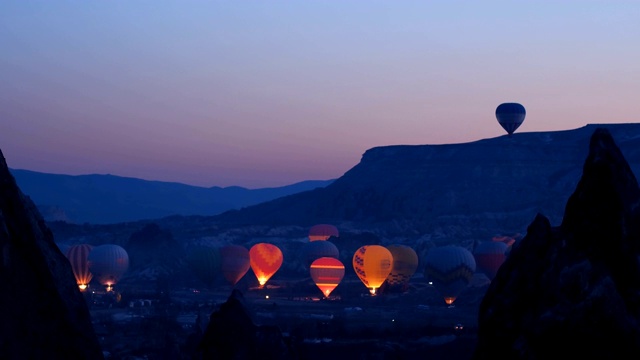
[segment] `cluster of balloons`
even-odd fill
[[[129,258],[126,250],[118,245],[112,244],[106,244],[97,246],[93,246],[88,244],[80,244],[67,247],[61,249],[70,262],[77,283],[81,291],[85,291],[93,278],[96,278],[101,285],[105,286],[107,291],[113,290],[113,286],[118,282],[128,269],[129,265]]]
[[[251,267],[261,287],[278,271],[283,262],[283,255],[281,250],[275,245],[268,243],[259,243],[254,245],[249,249],[240,245],[227,245],[220,248],[200,245],[191,247],[187,252],[188,262],[194,272],[206,286],[213,286],[216,277],[221,273],[229,284],[234,286],[243,278]]]

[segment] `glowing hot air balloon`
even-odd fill
[[[283,262],[283,252],[275,245],[267,243],[259,243],[252,246],[249,251],[250,255],[250,265],[261,287],[263,287],[266,283],[279,269]]]
[[[526,115],[526,111],[523,105],[516,103],[501,103],[496,109],[496,116],[499,123],[509,135],[512,135],[517,128],[522,124],[524,120]]]
[[[378,289],[387,278],[393,266],[393,257],[390,251],[385,247],[378,245],[366,245],[359,248],[355,253],[353,257],[353,266],[357,275],[364,284],[370,291],[372,295],[376,295],[376,289]]]
[[[318,224],[311,227],[309,231],[308,236],[310,241],[323,241],[328,239],[332,236],[339,237],[339,232],[336,226],[328,224]]]
[[[410,247],[405,245],[391,245],[386,247],[391,253],[393,257],[393,267],[387,279],[387,284],[393,289],[406,290],[409,281],[417,269],[419,261],[417,253]]]
[[[221,260],[221,267],[223,275],[228,282],[232,285],[235,286],[238,282],[248,271],[250,267],[250,258],[249,251],[244,246],[238,245],[228,245],[220,248]]]
[[[491,280],[495,277],[499,268],[506,259],[506,253],[508,246],[506,243],[498,241],[486,241],[479,244],[474,251],[474,256],[478,270],[482,272]]]
[[[324,257],[328,257],[339,258],[339,250],[333,242],[329,241],[313,241],[304,244],[302,251],[306,266],[310,266],[312,262],[319,258]]]
[[[111,291],[113,287],[120,279],[127,270],[129,265],[129,259],[128,254],[124,248],[114,244],[104,244],[93,248],[88,256],[88,263],[89,269],[100,284],[106,286],[106,291]]]
[[[325,297],[328,298],[332,291],[337,287],[344,277],[345,268],[342,262],[336,258],[328,257],[322,257],[315,260],[310,266],[310,274],[317,287],[321,290]]]
[[[216,278],[221,270],[221,256],[220,249],[212,246],[200,245],[192,246],[187,250],[187,261],[191,268],[199,279],[208,287],[213,287]]]
[[[89,269],[88,258],[89,254],[93,248],[93,246],[86,244],[82,244],[78,245],[70,246],[65,254],[71,265],[78,286],[81,291],[85,291],[93,276]]]
[[[476,269],[476,263],[472,253],[464,247],[451,245],[433,248],[429,251],[425,259],[425,278],[432,282],[437,291],[443,296],[446,304],[452,305],[458,296],[468,285]]]

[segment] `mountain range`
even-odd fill
[[[94,174],[88,175],[69,175],[45,173],[19,169],[9,169],[22,192],[34,201],[45,220],[75,223],[108,224],[160,218],[173,215],[197,215],[212,216],[231,209],[237,209],[284,196],[325,186],[334,180],[311,180],[280,187],[253,189],[249,189],[237,186],[206,188],[171,182],[151,181],[127,177]]]
[[[178,241],[216,237],[237,243],[248,244],[257,241],[287,242],[289,237],[302,238],[310,226],[320,223],[335,224],[340,230],[340,241],[355,246],[362,241],[412,243],[417,250],[439,244],[462,244],[466,246],[499,235],[517,236],[526,233],[527,227],[538,214],[544,214],[553,225],[562,222],[566,201],[577,185],[592,134],[599,128],[607,129],[636,175],[640,170],[640,124],[591,124],[573,130],[517,133],[465,143],[434,145],[397,145],[371,148],[363,154],[361,161],[339,178],[327,183],[316,183],[308,189],[245,206],[239,206],[211,216],[193,207],[184,212],[195,215],[181,215],[161,218],[149,211],[145,221],[105,227],[74,227],[61,221],[50,224],[59,241],[68,241],[97,232],[109,237],[127,237],[153,220],[172,233]],[[17,176],[18,185],[38,204],[38,196]],[[179,202],[190,197],[176,190],[165,201]],[[108,197],[130,199],[131,193],[117,193],[113,187]],[[100,202],[94,201],[86,210],[95,216],[99,212]],[[88,192],[86,199],[92,199],[92,193]],[[146,204],[140,203],[137,208],[143,209]]]

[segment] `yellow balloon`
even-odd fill
[[[378,245],[365,245],[358,249],[353,256],[353,266],[357,275],[366,287],[368,288],[372,295],[376,295],[376,290],[384,283],[392,269],[393,265],[393,257],[390,251],[385,247]]]
[[[387,279],[387,283],[392,286],[406,287],[411,277],[413,276],[417,269],[419,261],[417,253],[410,247],[405,245],[397,244],[395,245],[391,245],[387,247],[392,254],[394,260],[392,269]]]

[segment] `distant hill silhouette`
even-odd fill
[[[499,232],[512,233],[523,232],[537,213],[543,213],[553,222],[561,222],[565,203],[580,178],[584,157],[590,137],[596,128],[606,128],[616,140],[634,172],[640,171],[640,124],[592,124],[574,130],[520,133],[466,143],[437,145],[390,146],[378,147],[367,150],[358,164],[328,186],[217,215],[211,220],[229,226],[246,224],[276,226],[292,224],[309,225],[316,223],[336,224],[341,230],[349,228],[371,231],[387,236],[419,237],[424,233],[437,242],[447,243],[489,238]]]
[[[251,189],[236,186],[206,188],[170,182],[150,181],[134,178],[105,175],[73,175],[51,174],[19,169],[9,169],[21,190],[31,198],[47,221],[63,221],[74,223],[108,224],[160,218],[173,215],[198,215],[209,216],[218,214],[231,209],[237,209],[288,195],[329,185],[334,180],[309,180],[282,187]]]

